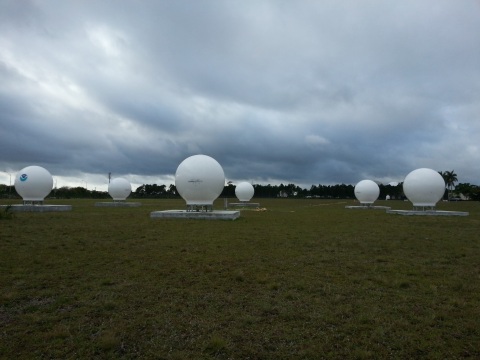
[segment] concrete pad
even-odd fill
[[[245,202],[241,202],[237,203],[228,203],[228,206],[237,207],[260,207],[260,205],[259,203]]]
[[[73,206],[69,205],[28,205],[18,204],[14,204],[12,205],[11,206],[11,211],[16,212],[58,212],[71,211]],[[0,207],[1,209],[5,209],[8,205],[1,205]]]
[[[391,209],[391,207],[383,206],[345,206],[346,209],[352,209],[369,210],[387,210]]]
[[[197,211],[175,210],[166,210],[164,211],[155,211],[150,213],[150,218],[170,218],[193,219],[198,219],[221,220],[234,220],[240,217],[240,211],[223,211],[219,210],[209,211]]]
[[[469,212],[452,211],[430,210],[421,211],[415,210],[387,210],[386,213],[393,214],[403,215],[414,216],[468,216]]]
[[[138,207],[142,205],[140,202],[122,202],[118,201],[116,202],[113,201],[109,202],[96,202],[95,205],[97,207]]]

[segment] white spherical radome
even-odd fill
[[[356,184],[354,190],[355,196],[361,204],[373,204],[378,198],[380,191],[379,187],[374,181],[370,180],[362,180]]]
[[[403,190],[408,200],[412,202],[413,206],[426,207],[434,207],[439,200],[441,199],[445,192],[445,182],[441,175],[437,171],[426,168],[420,168],[409,173],[405,178],[403,185]]]
[[[131,185],[129,181],[123,178],[115,178],[109,183],[108,190],[109,195],[116,201],[121,201],[126,200],[126,198],[130,195],[131,191]]]
[[[43,201],[46,196],[50,193],[53,187],[53,178],[49,171],[42,167],[38,166],[28,166],[19,171],[16,175],[14,185],[17,192],[23,199],[25,201]]]
[[[178,192],[182,198],[186,201],[187,205],[213,205],[213,201],[220,195],[224,188],[225,184],[225,177],[224,172],[220,164],[210,156],[200,154],[191,156],[182,161],[176,170],[175,179],[175,185]]]
[[[235,194],[239,201],[250,201],[254,194],[254,188],[250,183],[246,182],[241,182],[236,186],[235,190]]]

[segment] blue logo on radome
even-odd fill
[[[20,181],[24,182],[25,181],[28,179],[28,175],[26,174],[22,174],[20,177]]]

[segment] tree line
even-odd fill
[[[312,185],[309,189],[303,188],[291,183],[292,184],[266,185],[254,184],[254,197],[259,198],[281,198],[285,197],[292,198],[345,199],[354,199],[354,185],[345,184],[327,185]],[[444,178],[446,185],[446,189],[444,199],[463,199],[475,200],[480,201],[480,186],[464,183],[455,184],[458,180],[454,171],[439,172]],[[130,198],[178,198],[180,197],[174,185],[143,184],[132,191]],[[60,187],[52,190],[48,197],[51,198],[83,198],[108,199],[110,196],[107,191],[103,191],[89,190],[83,187]],[[387,195],[393,200],[402,200],[406,198],[403,192],[403,183],[396,185],[389,185],[379,184],[380,193],[378,199],[385,199]],[[4,185],[0,184],[0,197],[5,198],[21,198],[16,192],[14,186]],[[235,184],[229,182],[224,188],[220,197],[235,198]]]

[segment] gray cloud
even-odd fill
[[[91,181],[110,171],[120,175],[129,174],[137,180],[170,179],[183,159],[196,153],[209,154],[221,163],[228,178],[264,182],[292,182],[306,185],[324,183],[355,183],[364,178],[401,181],[406,174],[417,167],[429,167],[439,170],[455,169],[461,182],[479,183],[478,160],[480,93],[480,5],[473,0],[460,3],[433,0],[421,2],[335,1],[294,3],[285,1],[203,2],[137,1],[82,1],[56,2],[4,1],[0,3],[0,167],[7,171],[15,171],[33,163],[43,165],[58,176],[91,177]]]

